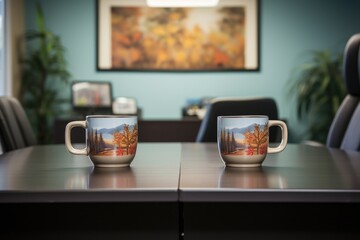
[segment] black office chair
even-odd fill
[[[360,33],[353,35],[348,41],[344,53],[343,74],[348,93],[338,110],[336,116],[335,116],[329,131],[326,146],[333,148],[338,148],[346,150],[351,150],[360,151]]]
[[[243,115],[267,115],[269,119],[276,120],[278,119],[278,112],[277,105],[274,99],[270,98],[213,98],[207,106],[205,116],[201,124],[196,140],[196,142],[217,142],[217,116]],[[281,139],[281,134],[277,128],[270,128],[270,133],[269,142],[279,142]]]
[[[4,119],[2,114],[0,110],[0,155],[6,152],[5,146],[4,142],[3,131],[7,129],[6,127],[5,129],[5,126],[3,122]]]
[[[37,143],[34,133],[27,116],[21,104],[15,97],[4,96],[0,98],[0,133],[4,152],[11,151],[16,149],[23,148],[29,146],[36,145]]]

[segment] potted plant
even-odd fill
[[[334,56],[327,50],[321,51],[313,51],[311,55],[311,59],[307,62],[295,69],[290,79],[291,86],[290,89],[290,94],[295,95],[296,103],[297,116],[299,120],[305,122],[306,126],[305,134],[306,134],[305,138],[316,142],[325,143],[330,126],[338,108],[346,94],[346,90],[342,75],[342,67],[343,57],[341,54]]]
[[[47,143],[51,142],[52,125],[54,116],[59,113],[60,105],[63,101],[59,98],[58,93],[63,84],[67,84],[69,80],[70,75],[68,71],[64,55],[64,49],[59,37],[53,34],[45,25],[43,12],[41,6],[37,3],[36,10],[37,30],[31,30],[27,32],[21,42],[24,49],[21,54],[20,59],[22,68],[20,100],[26,111],[32,124],[38,140],[39,144]]]

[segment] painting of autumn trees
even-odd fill
[[[137,124],[133,125],[124,124],[118,127],[110,129],[88,129],[88,142],[90,146],[90,155],[116,156],[131,155],[135,154],[136,149],[137,145],[138,133],[138,128]]]
[[[220,134],[220,150],[223,154],[230,155],[261,155],[266,154],[268,146],[268,135],[269,131],[267,125],[254,124],[254,125],[248,127],[243,131],[239,133],[239,129],[228,129],[222,128]],[[242,137],[235,137],[240,136]]]
[[[149,69],[188,70],[245,69],[245,30],[246,12],[244,7],[230,7],[216,8],[216,14],[209,19],[216,19],[207,25],[209,14],[209,8],[153,8],[131,7],[111,7],[111,68],[116,69]]]

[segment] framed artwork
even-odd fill
[[[74,81],[71,87],[71,91],[72,105],[75,110],[81,110],[85,111],[90,110],[106,110],[112,108],[112,86],[110,82],[104,82],[82,81]]]
[[[259,71],[259,49],[259,0],[220,0],[216,7],[170,8],[155,8],[146,6],[146,0],[97,0],[97,69],[101,71],[115,70],[140,71],[238,71]]]

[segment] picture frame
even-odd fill
[[[202,8],[154,8],[146,6],[146,0],[97,0],[97,56],[96,65],[98,71],[260,71],[259,26],[259,10],[260,0],[220,0],[218,6]]]
[[[112,108],[113,97],[112,92],[112,86],[111,82],[101,81],[86,81],[80,80],[72,82],[71,87],[71,100],[73,109],[77,111],[88,112],[94,112],[111,110]]]

